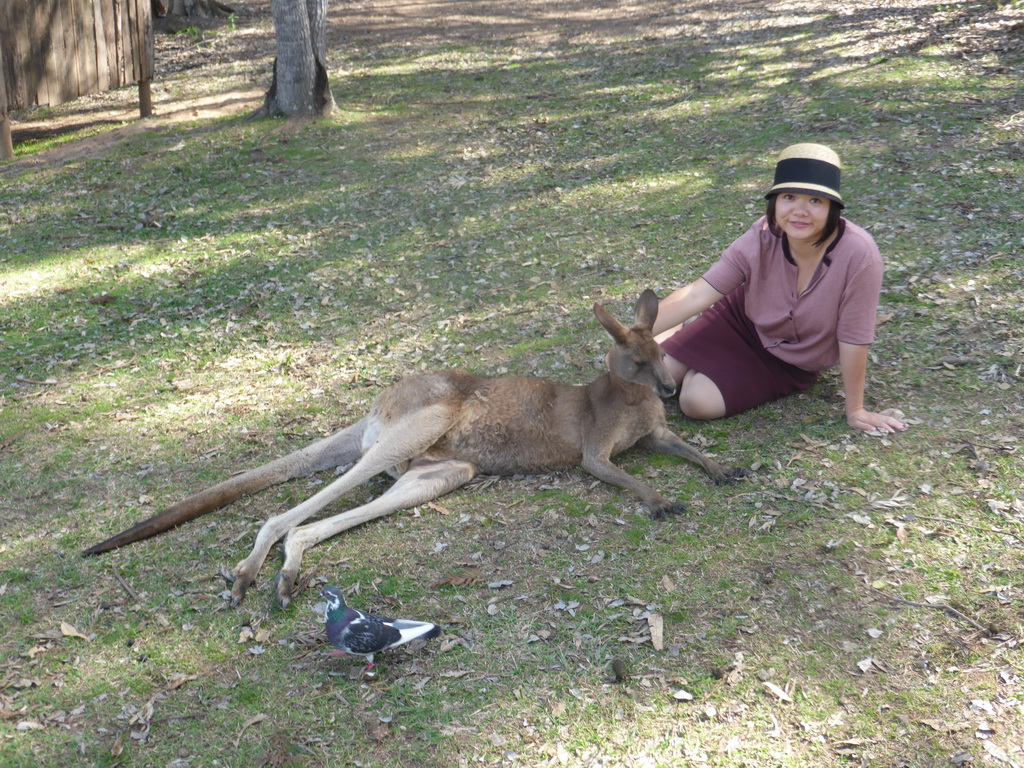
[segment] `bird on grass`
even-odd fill
[[[353,655],[366,657],[367,663],[364,673],[375,667],[373,660],[374,654],[409,642],[416,639],[429,639],[438,637],[442,631],[438,625],[428,622],[405,620],[394,620],[355,609],[346,605],[343,594],[338,587],[328,586],[322,590],[321,595],[327,602],[325,626],[328,640],[337,649],[331,654],[347,656]]]

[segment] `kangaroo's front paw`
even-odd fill
[[[723,485],[731,484],[735,482],[739,479],[753,474],[749,469],[738,467],[729,467],[723,469],[721,476],[715,478],[716,484]]]
[[[686,506],[680,503],[668,502],[669,503],[652,508],[650,513],[653,520],[663,520],[673,515],[681,515],[688,511]]]

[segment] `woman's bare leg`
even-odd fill
[[[679,397],[679,404],[682,411],[687,417],[700,420],[706,420],[722,418],[726,415],[726,408],[722,394],[713,381],[703,374],[688,368],[683,377]]]
[[[687,417],[700,420],[716,419],[725,416],[726,410],[723,395],[711,379],[666,354],[665,362],[675,381],[680,384],[679,403],[681,410]]]

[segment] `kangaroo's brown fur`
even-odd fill
[[[479,473],[503,475],[545,472],[579,465],[595,477],[634,492],[657,519],[685,509],[613,464],[610,458],[634,445],[680,456],[700,465],[716,482],[727,482],[742,473],[724,468],[668,430],[662,398],[673,394],[675,386],[651,332],[658,308],[657,296],[647,289],[637,301],[635,324],[629,329],[595,303],[594,312],[615,343],[608,357],[609,370],[587,386],[570,386],[535,377],[479,377],[460,370],[424,373],[405,378],[380,393],[365,418],[325,439],[196,494],[128,530],[85,551],[86,556],[100,553],[156,534],[277,483],[330,468],[355,464],[335,481],[293,509],[268,519],[259,532],[252,552],[234,568],[233,604],[242,601],[274,543],[285,535],[285,562],[276,580],[278,597],[283,605],[289,604],[303,553],[313,545],[363,522],[430,501],[463,485]],[[392,474],[398,481],[385,493],[366,504],[305,526],[300,524],[355,487],[381,472]]]

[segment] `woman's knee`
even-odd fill
[[[704,375],[691,371],[684,379],[680,390],[679,404],[683,414],[690,418],[701,420],[708,420],[720,418],[725,416],[726,410],[724,400],[717,386]]]
[[[724,417],[724,409],[718,410],[711,405],[697,398],[687,397],[681,392],[679,402],[682,413],[689,418],[697,420],[711,420]]]

